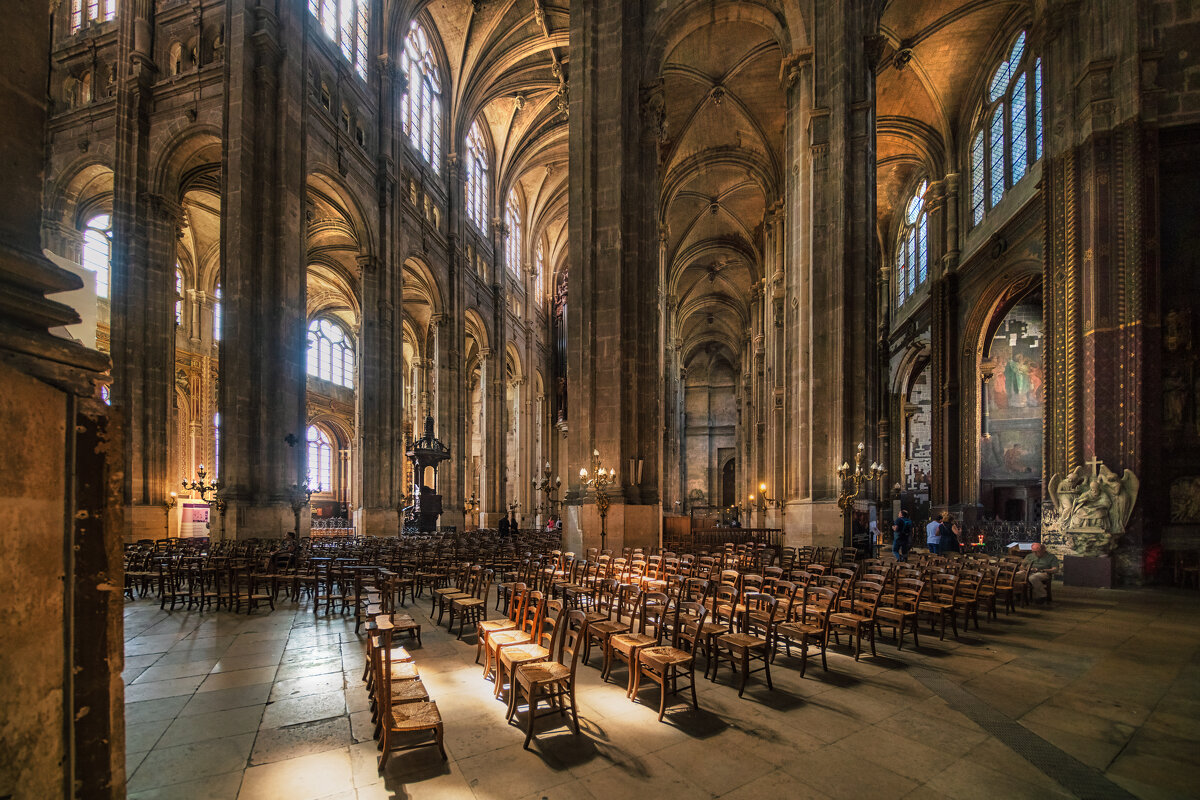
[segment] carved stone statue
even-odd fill
[[[1074,503],[1076,496],[1083,490],[1086,479],[1084,468],[1079,466],[1060,481],[1057,475],[1052,476],[1049,486],[1049,491],[1055,509],[1061,517],[1066,515]]]
[[[1050,480],[1050,492],[1055,509],[1046,519],[1043,527],[1054,539],[1061,540],[1075,555],[1092,556],[1108,555],[1115,549],[1124,533],[1139,491],[1140,483],[1136,476],[1127,468],[1120,478],[1098,460],[1093,460],[1094,473],[1089,479],[1081,465],[1060,481],[1057,475]]]

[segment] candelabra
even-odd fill
[[[606,521],[607,513],[610,503],[605,488],[616,481],[616,469],[606,470],[600,463],[600,455],[598,450],[593,450],[591,465],[591,472],[586,468],[580,468],[580,479],[586,489],[594,491],[597,509],[600,516],[601,524],[601,551],[606,550]]]
[[[300,532],[300,510],[310,504],[311,496],[323,490],[319,483],[315,488],[309,485],[310,477],[307,473],[303,483],[290,485],[291,497],[291,504],[294,514],[294,529],[298,537]]]
[[[178,499],[177,493],[172,491],[166,497],[163,502],[164,509],[166,510],[165,520],[165,538],[169,538],[170,522],[170,511],[177,505]]]
[[[544,497],[544,505],[540,502],[535,508],[535,513],[540,515],[544,509],[547,518],[554,513],[555,500],[554,496],[561,485],[561,478],[557,476],[551,481],[551,466],[548,460],[543,466],[541,482],[536,479],[532,480],[535,495],[540,491]]]
[[[879,483],[887,472],[881,464],[873,462],[868,466],[864,466],[865,454],[865,444],[861,442],[857,446],[853,469],[847,461],[836,470],[841,484],[838,503],[845,521],[844,536],[844,546],[851,546],[851,516],[848,512],[853,508],[853,502],[861,492],[864,484],[873,481]]]
[[[210,491],[215,493],[219,488],[219,482],[215,480],[206,482],[207,472],[204,464],[199,464],[196,473],[196,478],[191,481],[183,480],[181,484],[184,490],[199,493],[201,501],[210,502],[210,498],[205,495]]]

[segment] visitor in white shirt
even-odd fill
[[[940,528],[941,524],[935,516],[926,526],[927,538],[927,546],[931,554],[935,555],[939,553],[939,544]]]

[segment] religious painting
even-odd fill
[[[1042,425],[1044,401],[1043,336],[1041,296],[1040,292],[1011,309],[997,329],[989,351],[994,369],[985,389],[985,404],[981,447],[981,477],[984,481],[1011,485],[1040,481],[1042,460]]]

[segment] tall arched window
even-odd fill
[[[222,341],[222,336],[223,319],[222,310],[222,291],[221,286],[218,282],[214,290],[213,321],[213,337],[214,341]]]
[[[82,258],[82,265],[95,273],[95,285],[97,297],[109,298],[111,265],[112,237],[112,219],[110,213],[101,213],[91,217],[85,225],[83,241]]]
[[[904,221],[898,236],[897,259],[897,307],[907,301],[927,279],[928,271],[928,217],[924,201],[928,186],[927,179],[919,185],[906,207]]]
[[[466,195],[466,209],[468,217],[481,232],[487,233],[488,181],[488,158],[478,120],[472,126],[466,140],[466,161],[465,166],[467,182]]]
[[[307,372],[311,375],[347,388],[354,388],[354,344],[349,333],[338,323],[328,318],[312,320],[308,328]]]
[[[177,327],[182,325],[183,300],[184,282],[183,274],[178,264],[175,270],[175,323]]]
[[[505,225],[508,230],[507,239],[505,245],[505,258],[509,271],[516,276],[520,274],[522,243],[522,219],[515,191],[511,191],[509,196],[505,211]]]
[[[1018,36],[1007,58],[994,72],[987,88],[986,101],[980,115],[980,127],[970,140],[971,198],[972,224],[979,224],[988,210],[998,204],[1007,190],[1020,181],[1028,171],[1030,165],[1041,158],[1043,148],[1041,59],[1032,57],[1026,50],[1026,34],[1023,30]]]
[[[403,131],[413,147],[435,172],[440,172],[441,116],[441,91],[440,78],[433,52],[429,44],[429,38],[424,29],[414,21],[410,27],[401,56],[401,71],[407,78],[407,90],[401,99],[400,118]]]
[[[544,250],[542,242],[539,241],[536,248],[534,262],[534,296],[539,306],[543,305],[545,292],[544,281]]]
[[[307,430],[307,453],[309,488],[317,491],[326,492],[332,491],[333,485],[333,447],[331,438],[325,431],[314,425],[310,425]]]
[[[118,0],[86,0],[86,15],[85,11],[85,0],[71,0],[71,33],[78,32],[83,26],[85,22],[111,21],[115,18]]]
[[[367,69],[367,38],[369,27],[369,0],[309,0],[308,4],[311,15],[317,19],[325,33],[339,48],[344,58],[352,65],[359,76],[365,80]]]

